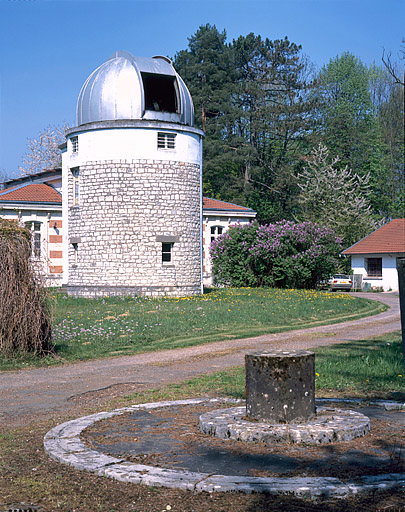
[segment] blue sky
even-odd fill
[[[202,25],[209,23],[227,32],[228,41],[251,32],[272,39],[288,37],[291,41],[302,45],[303,51],[319,69],[331,59],[345,51],[350,51],[365,63],[381,62],[383,47],[397,57],[405,31],[405,0],[70,0],[0,0],[0,178],[3,171],[10,176],[16,173],[26,148],[27,139],[36,137],[40,131],[50,125],[68,124],[75,125],[75,107],[80,89],[87,76],[116,50],[125,50],[135,55],[148,57],[158,54],[173,57],[177,51],[188,48],[188,38]]]

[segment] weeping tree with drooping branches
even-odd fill
[[[11,357],[17,354],[31,353],[38,355],[44,355],[52,352],[51,330],[51,313],[47,293],[40,274],[36,272],[31,257],[31,234],[29,230],[19,226],[16,222],[0,219],[0,354],[4,357]]]

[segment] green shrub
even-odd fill
[[[338,265],[338,256],[342,249],[341,241],[331,229],[310,222],[296,223],[289,221],[281,221],[276,223],[260,226],[256,222],[245,225],[237,224],[231,227],[226,233],[214,240],[211,246],[211,254],[213,266],[214,281],[215,285],[236,286],[265,286],[285,288],[314,288],[318,282],[327,279],[335,272]]]
[[[42,284],[40,275],[34,270],[31,258],[31,235],[29,230],[21,227],[15,222],[0,219],[0,353],[7,357],[17,353],[28,353],[43,354],[51,352],[51,326],[50,313],[46,290]]]

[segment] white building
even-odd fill
[[[194,113],[192,99],[184,83],[167,57],[140,58],[123,52],[117,52],[89,76],[82,88],[77,103],[77,127],[67,131],[67,143],[63,148],[62,160],[63,184],[63,217],[68,222],[64,235],[64,280],[69,294],[86,296],[143,294],[148,295],[189,295],[202,293],[202,256],[201,237],[202,203],[202,132],[194,127]]]
[[[251,209],[231,203],[203,197],[203,224],[202,228],[203,234],[203,269],[204,285],[208,286],[212,286],[212,267],[210,255],[210,246],[212,241],[219,236],[227,231],[232,224],[244,224],[253,221],[256,216],[256,212]]]
[[[381,289],[385,291],[398,291],[399,287],[398,280],[398,275],[396,267],[397,259],[405,257],[405,219],[395,219],[390,222],[344,251],[343,254],[351,257],[351,264],[355,278],[359,275],[361,283],[359,287],[365,290],[376,289]]]

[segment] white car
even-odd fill
[[[342,274],[336,274],[329,282],[331,287],[331,291],[342,290],[350,291],[352,287],[352,281],[350,277],[350,276]]]

